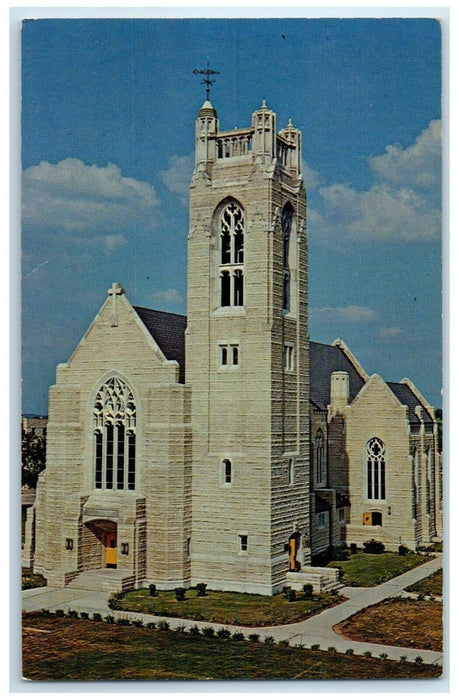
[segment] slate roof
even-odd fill
[[[187,324],[187,317],[182,315],[148,309],[141,307],[133,307],[136,312],[168,360],[176,360],[179,365],[179,379],[180,383],[185,383],[185,332]]]
[[[364,384],[364,380],[357,371],[354,366],[340,347],[327,345],[310,341],[310,402],[317,408],[325,411],[330,403],[330,377],[332,372],[339,371],[346,371],[349,375],[349,382],[350,400],[352,401],[358,393]]]
[[[415,407],[421,405],[422,410],[421,414],[425,424],[433,424],[433,420],[412,391],[409,386],[403,383],[387,382],[388,387],[389,387],[401,404],[408,407],[409,421],[413,424],[420,424],[419,419],[415,412]]]

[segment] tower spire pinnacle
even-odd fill
[[[219,71],[215,71],[209,68],[209,61],[207,61],[207,65],[206,69],[201,70],[195,69],[193,70],[193,74],[198,75],[203,75],[205,76],[200,83],[206,85],[206,100],[209,100],[210,87],[215,81],[215,79],[211,79],[209,76],[219,74]]]

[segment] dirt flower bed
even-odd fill
[[[395,598],[386,600],[374,606],[367,608],[335,626],[334,630],[343,637],[357,641],[365,641],[379,644],[442,651],[442,605],[436,602],[423,600],[415,600],[404,598]]]

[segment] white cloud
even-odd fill
[[[377,317],[377,315],[371,308],[354,305],[342,307],[326,307],[311,309],[310,313],[319,319],[330,321],[359,322],[365,322],[374,321]]]
[[[188,200],[188,192],[194,166],[194,153],[187,156],[180,156],[174,155],[170,158],[168,170],[159,171],[159,176],[164,184],[172,193],[181,195],[180,200],[185,204]]]
[[[388,146],[384,155],[368,158],[376,182],[365,190],[358,190],[347,184],[337,183],[318,189],[320,200],[315,210],[309,211],[309,232],[318,238],[338,240],[347,238],[357,240],[429,240],[439,237],[441,233],[441,125],[439,121],[432,121],[429,126],[416,140],[414,144],[405,149],[398,146]]]
[[[323,184],[323,179],[319,172],[310,167],[307,162],[303,160],[302,165],[302,169],[305,186],[307,191],[311,191],[316,189]]]
[[[383,327],[379,329],[379,337],[385,342],[390,342],[393,340],[399,339],[405,336],[405,332],[402,328],[395,326],[390,327]]]
[[[163,303],[168,305],[179,304],[183,302],[183,298],[179,291],[175,289],[167,289],[169,290],[158,291],[151,295],[151,299],[155,302]]]
[[[115,164],[109,164],[105,167],[89,166],[77,159],[68,158],[54,164],[44,161],[25,170],[23,174],[23,225],[54,231],[65,232],[79,242],[101,243],[111,250],[125,243],[125,235],[137,226],[153,224],[153,212],[159,201],[151,184],[123,176],[120,169]]]

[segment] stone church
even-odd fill
[[[367,374],[342,340],[326,345],[308,341],[308,254],[306,232],[306,194],[302,175],[301,132],[290,123],[277,132],[276,114],[263,103],[247,128],[221,131],[214,106],[206,99],[196,119],[195,168],[190,187],[190,221],[188,237],[188,296],[186,317],[131,305],[121,285],[114,282],[97,316],[68,361],[57,368],[56,383],[50,388],[46,470],[40,476],[36,500],[27,520],[25,556],[51,586],[100,586],[106,575],[122,589],[155,583],[160,590],[205,582],[209,588],[268,594],[312,580],[317,591],[329,584],[334,572],[314,565],[314,557],[333,548],[375,539],[396,550],[400,543],[410,548],[441,538],[440,466],[433,410],[408,379],[395,384]]]

